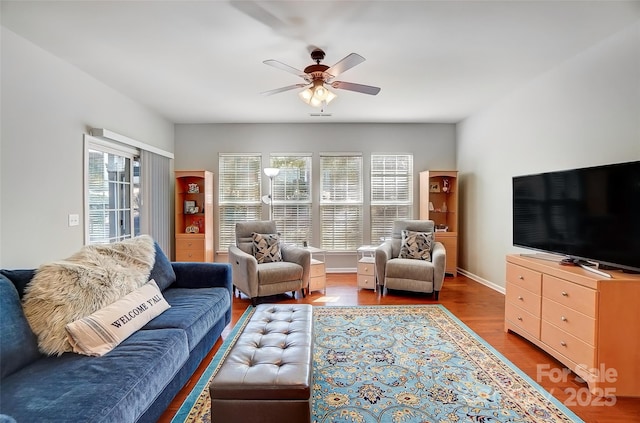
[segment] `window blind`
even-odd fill
[[[386,238],[391,236],[393,220],[412,218],[413,204],[413,154],[372,154],[371,159],[371,240],[374,244]]]
[[[262,159],[260,154],[232,154],[220,153],[219,158],[219,175],[218,179],[219,205],[218,228],[217,234],[218,240],[218,250],[227,251],[230,244],[235,242],[235,223],[245,221],[260,220],[262,214],[261,191],[261,163]]]
[[[171,215],[171,195],[170,184],[171,180],[170,167],[170,158],[142,149],[140,159],[140,175],[142,204],[139,227],[142,233],[146,233],[153,237],[167,256],[171,258],[171,242],[172,238],[170,229]]]
[[[352,251],[358,248],[363,242],[363,188],[362,155],[326,155],[320,154],[320,188],[321,192],[320,201],[320,211],[321,245],[323,249],[334,251]]]
[[[274,179],[273,189],[274,213],[273,218],[281,235],[282,241],[302,245],[306,241],[310,246],[313,242],[312,235],[312,158],[311,154],[293,154],[289,155],[281,154],[270,156],[270,166],[279,169],[279,173]]]

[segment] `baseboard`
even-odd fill
[[[482,278],[472,273],[458,267],[458,272],[463,275],[473,280],[494,290],[504,295],[505,293],[505,288],[492,282]]]

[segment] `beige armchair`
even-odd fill
[[[282,257],[282,261],[278,261],[259,263],[254,254],[253,233],[262,234],[277,234],[275,221],[251,221],[236,224],[236,244],[229,245],[229,261],[232,266],[232,279],[234,287],[244,293],[252,300],[252,304],[257,305],[257,298],[289,292],[295,297],[295,291],[299,290],[303,297],[309,280],[310,264],[310,255],[309,251],[292,245],[280,244],[280,250]]]
[[[434,233],[434,222],[430,220],[398,220],[393,223],[392,237],[376,249],[375,256],[376,272],[383,296],[387,288],[419,292],[432,293],[437,301],[444,281],[446,252],[442,243],[433,241],[430,253],[430,260],[426,260],[411,258],[399,258],[402,245],[402,230],[419,232]]]

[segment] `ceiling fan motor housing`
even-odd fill
[[[325,53],[323,50],[319,49],[314,49],[311,53],[311,58],[319,64],[324,58],[325,57]]]

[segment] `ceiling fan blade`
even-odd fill
[[[365,58],[356,53],[351,53],[325,71],[327,73],[334,77],[365,61]]]
[[[309,80],[309,75],[302,71],[292,67],[279,61],[273,59],[263,61],[264,65],[265,64],[294,74],[306,80]]]
[[[300,83],[298,84],[292,85],[279,88],[267,91],[261,93],[262,95],[267,96],[299,88],[303,88],[307,86],[309,84],[304,83]]]
[[[362,93],[372,95],[376,95],[380,92],[381,88],[373,86],[359,84],[341,81],[336,81],[331,83],[332,88],[341,89]]]

